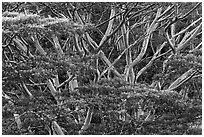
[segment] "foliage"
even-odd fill
[[[201,7],[199,3],[109,3],[69,3],[62,2],[58,3],[42,2],[14,2],[8,3],[4,2],[2,8],[2,59],[2,133],[20,135],[69,134],[74,135],[78,134],[111,135],[154,135],[201,134],[202,104],[202,54],[200,46],[202,32],[198,31]],[[184,30],[196,20],[199,21],[185,33],[177,34]],[[142,68],[146,69],[136,81],[135,78]],[[176,16],[181,19],[174,24],[170,21]],[[168,89],[175,81],[180,83],[171,90]],[[188,78],[185,73],[190,69],[194,71]],[[185,12],[191,9],[195,9],[187,14]],[[110,15],[114,15],[113,19],[109,19]],[[196,37],[192,37],[197,30]],[[152,61],[151,66],[146,65]],[[180,44],[181,50],[177,49]],[[177,28],[175,33],[173,27]],[[164,12],[168,16],[163,16]],[[170,28],[168,23],[172,23]],[[168,33],[172,35],[170,39]],[[160,47],[164,43],[164,47]]]

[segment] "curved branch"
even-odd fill
[[[92,118],[93,112],[93,107],[89,107],[87,113],[84,124],[80,130],[79,133],[80,135],[84,133],[88,128],[90,124]]]

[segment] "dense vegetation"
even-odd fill
[[[119,3],[90,3],[86,2],[80,3],[18,2],[3,2],[2,7],[2,123],[2,133],[6,135],[16,134],[31,135],[48,134],[52,135],[77,134],[122,135],[131,135],[192,134],[201,134],[202,108],[202,42],[202,13],[201,3],[148,3],[144,2],[136,3],[129,2]]]

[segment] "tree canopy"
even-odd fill
[[[202,10],[201,3],[193,2],[170,2],[166,3],[160,2],[2,2],[2,9],[2,130],[2,134],[42,135],[46,134],[55,135],[76,134],[119,135],[149,135],[201,134],[202,108]]]

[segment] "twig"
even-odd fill
[[[192,13],[190,12],[192,12],[201,4],[203,3],[200,2],[187,13],[183,16],[178,19],[183,20],[190,14]]]
[[[26,2],[20,2],[17,6],[10,10],[9,12],[13,12],[15,10],[19,8],[19,6],[20,6]]]
[[[187,13],[181,17],[177,17],[173,20],[170,22],[169,23],[165,28],[165,31],[169,30],[168,29],[171,25],[179,20],[183,20],[194,10],[202,3],[199,3]]]
[[[109,39],[110,38],[121,28],[123,24],[130,20],[134,15],[133,14],[130,18],[126,19],[127,15],[134,9],[134,7],[132,8],[128,11],[126,12],[123,19],[116,29],[110,34],[107,36],[103,43],[100,44],[102,45],[99,45],[98,49],[97,47],[97,52],[99,52],[102,48],[104,45]],[[151,4],[151,5],[141,10],[140,10],[134,14],[137,14],[153,6],[154,5],[156,4]]]
[[[85,132],[88,128],[90,124],[92,118],[93,112],[93,108],[91,105],[88,109],[86,117],[84,124],[79,132],[80,135],[84,133],[84,130]]]
[[[6,48],[7,46],[11,44],[12,40],[16,37],[17,33],[14,33],[13,36],[6,35],[10,38],[10,39],[8,43],[6,45],[2,45],[2,48]],[[5,41],[6,43],[7,38]],[[3,43],[4,43],[4,42],[3,41]]]
[[[68,83],[76,76],[72,75],[69,79],[66,80],[57,87],[56,89],[59,89],[60,88],[67,83]]]
[[[55,16],[60,17],[66,17],[64,15],[59,12],[55,9],[48,5],[43,2],[41,2],[44,6],[48,7]]]
[[[111,18],[108,19],[99,24],[95,26],[97,28],[103,25],[114,18],[115,18],[120,15],[126,12],[121,12],[117,14]]]
[[[46,83],[35,83],[33,84],[27,84],[25,85],[32,86],[43,86],[48,84]]]

